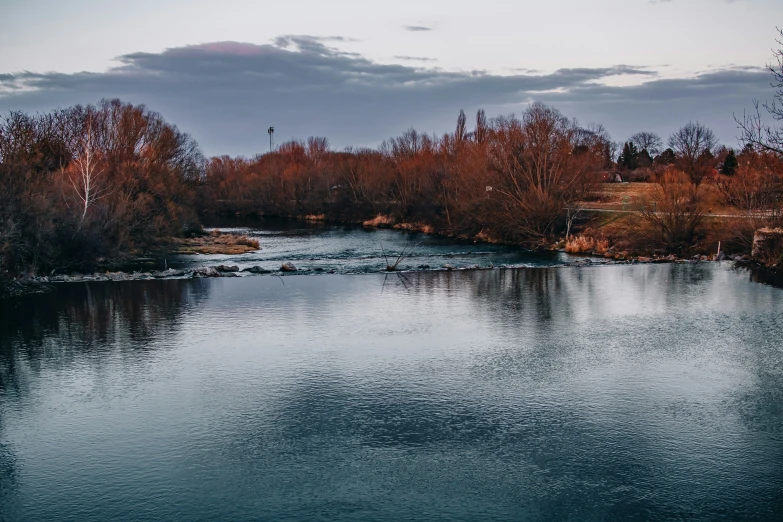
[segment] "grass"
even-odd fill
[[[601,253],[605,253],[609,248],[609,241],[606,239],[598,239],[591,236],[580,235],[578,236],[573,236],[566,240],[565,249],[567,253],[575,254],[592,252]]]
[[[584,202],[585,208],[608,210],[634,210],[639,208],[646,202],[652,201],[659,186],[657,183],[645,182],[636,182],[632,183],[603,183],[596,195],[596,201]],[[726,206],[722,199],[719,189],[712,183],[704,181],[699,188],[700,198],[704,205],[707,214],[738,214],[738,209]]]
[[[220,254],[233,255],[242,254],[254,251],[260,249],[260,243],[256,240],[243,235],[226,234],[215,231],[205,236],[186,238],[178,238],[174,240],[177,246],[176,253],[183,254]]]

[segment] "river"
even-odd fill
[[[387,265],[395,265],[398,270],[437,270],[449,265],[455,268],[529,267],[558,266],[587,258],[583,256],[573,256],[558,252],[534,252],[514,246],[460,241],[433,235],[401,232],[396,230],[371,228],[354,225],[338,225],[320,222],[280,219],[223,216],[210,218],[207,222],[209,229],[244,235],[259,240],[261,250],[240,255],[187,255],[173,256],[165,260],[167,267],[190,268],[220,264],[237,266],[241,269],[257,266],[267,270],[278,271],[284,262],[292,262],[300,272],[312,274],[327,272],[346,274],[370,273],[383,271]],[[153,268],[163,268],[159,259],[153,262]]]
[[[69,521],[129,520],[249,521],[372,520],[781,520],[783,497],[783,290],[753,282],[729,263],[562,267],[557,254],[538,257],[506,247],[455,245],[439,239],[325,226],[309,234],[258,230],[270,237],[252,264],[285,260],[349,273],[272,277],[61,284],[50,293],[0,303],[0,520]],[[458,251],[458,263],[525,265],[529,268],[378,274],[378,255],[368,256],[354,235],[364,233],[371,250],[381,237],[392,251],[407,241],[417,245],[420,265]],[[270,241],[289,242],[275,253]]]

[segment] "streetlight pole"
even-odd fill
[[[270,152],[272,152],[273,146],[273,141],[274,127],[272,126],[270,126],[268,130],[269,137],[270,141]]]

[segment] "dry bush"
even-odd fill
[[[363,226],[372,227],[388,226],[392,225],[396,222],[393,217],[386,215],[378,214],[375,218],[361,222]]]
[[[603,254],[608,251],[610,245],[608,239],[604,238],[598,239],[592,236],[578,235],[580,236],[571,236],[566,240],[565,251],[572,254],[594,252]]]
[[[734,248],[745,253],[750,252],[755,231],[762,228],[773,228],[783,226],[783,166],[779,157],[770,154],[758,153],[743,153],[740,157],[740,165],[734,176],[720,176],[716,185],[723,203],[731,207],[733,211],[741,216],[731,220],[726,229],[727,242]]]
[[[659,178],[658,185],[651,198],[645,201],[641,210],[642,237],[649,241],[649,246],[653,249],[659,248],[665,251],[682,254],[691,249],[703,233],[704,210],[700,200],[698,188],[684,172],[674,169],[669,169]]]

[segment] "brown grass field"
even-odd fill
[[[591,209],[612,210],[637,210],[646,202],[652,201],[658,186],[657,183],[636,182],[638,183],[605,183],[601,185],[594,201],[585,202],[583,207]],[[699,188],[700,197],[705,206],[706,214],[729,215],[735,215],[739,213],[736,208],[728,207],[723,204],[720,192],[714,183],[704,182]]]

